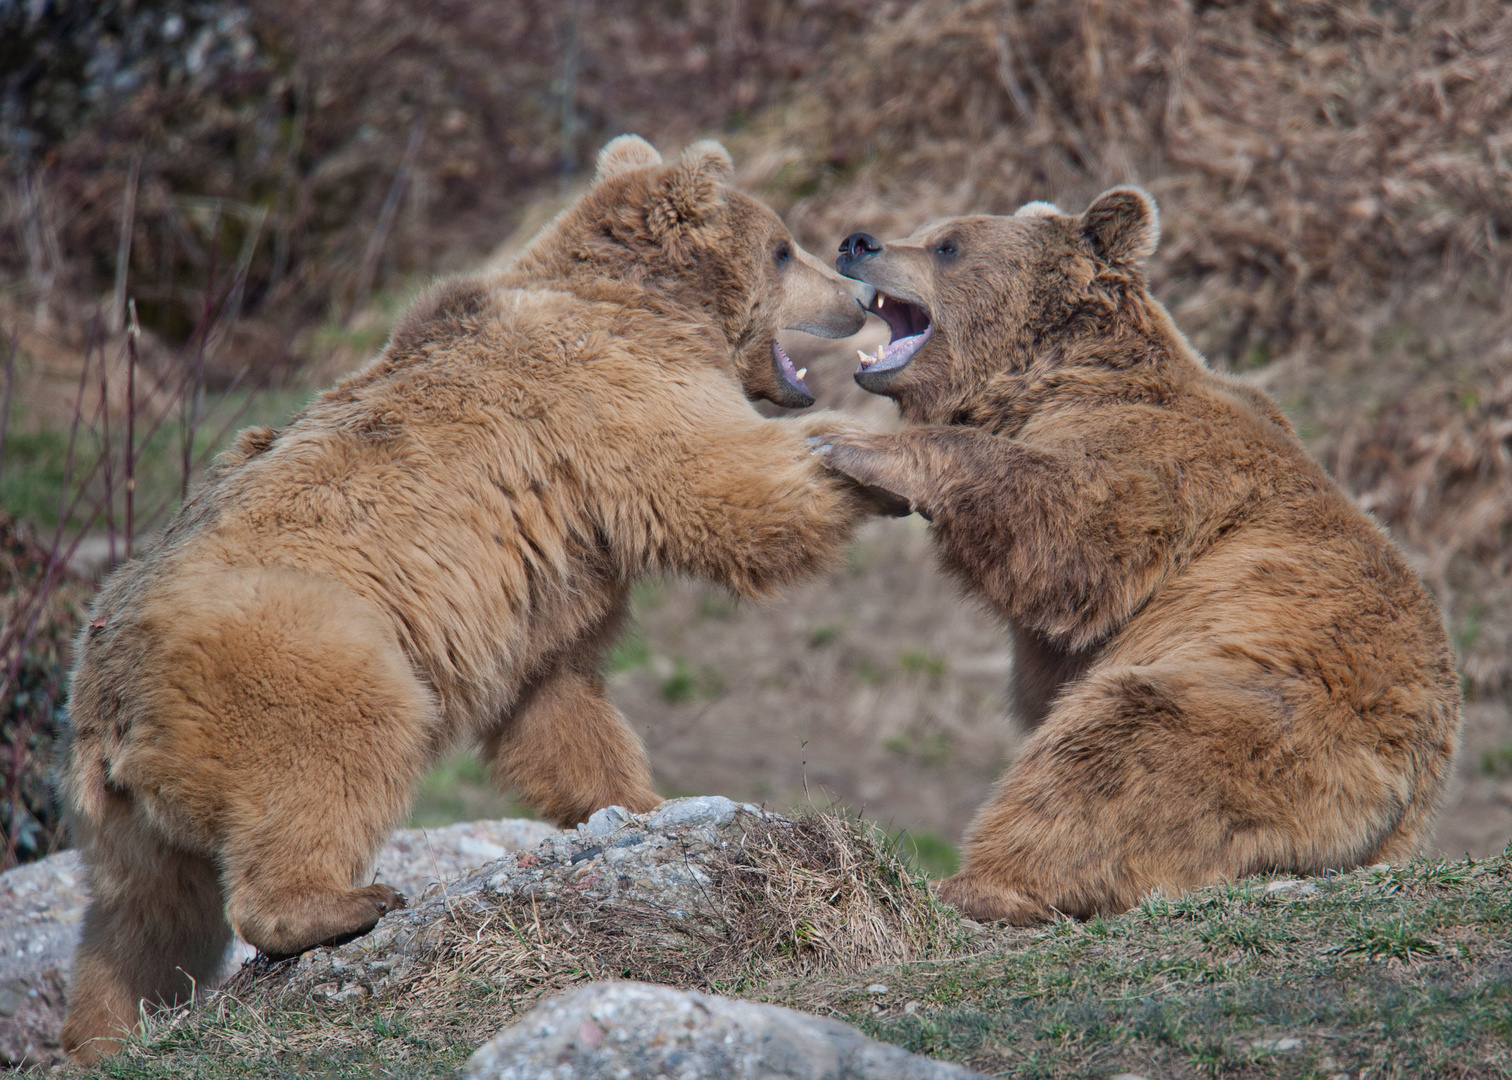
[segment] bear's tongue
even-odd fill
[[[772,346],[774,365],[781,379],[786,383],[788,388],[807,398],[811,404],[814,396],[803,380],[807,373],[807,368],[795,369],[794,363],[779,343],[774,339]]]
[[[892,371],[904,367],[932,335],[932,322],[928,312],[922,306],[899,300],[878,292],[867,310],[884,319],[890,326],[891,340],[878,348],[874,356],[858,351],[860,365],[856,374]]]

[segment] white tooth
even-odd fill
[[[879,310],[882,308],[885,301],[885,295],[878,293],[877,298],[877,306]]]
[[[870,362],[873,358],[868,356],[864,351],[858,349],[857,351],[860,362],[864,365]]]
[[[799,381],[802,381],[806,375],[807,371],[806,367],[798,369],[796,376]]]

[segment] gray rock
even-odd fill
[[[65,1010],[72,955],[82,928],[83,912],[88,900],[84,870],[77,852],[69,851],[0,874],[0,1067],[50,1066],[62,1061],[59,1034]],[[438,883],[450,881],[511,852],[535,846],[559,831],[544,823],[525,820],[467,822],[435,829],[397,831],[380,855],[377,868],[378,880],[389,882],[416,901]],[[228,967],[251,957],[253,951],[240,941]]]
[[[1252,1041],[1252,1048],[1257,1051],[1277,1053],[1283,1053],[1303,1048],[1304,1043],[1301,1038],[1287,1036]]]
[[[1293,879],[1285,879],[1268,882],[1264,890],[1267,895],[1277,896],[1284,899],[1297,899],[1310,897],[1318,895],[1319,891],[1315,884],[1301,880]]]
[[[381,997],[403,990],[429,955],[438,924],[472,912],[483,913],[513,899],[535,902],[563,901],[602,911],[656,911],[665,918],[658,930],[671,948],[698,948],[700,930],[708,930],[695,914],[707,907],[705,891],[709,878],[699,864],[733,838],[720,833],[720,823],[729,829],[742,806],[722,797],[694,797],[668,801],[650,814],[635,815],[620,807],[603,808],[576,830],[552,833],[527,854],[509,854],[427,895],[423,901],[386,915],[373,931],[339,947],[312,949],[280,970],[276,994],[333,1002],[357,984],[365,995]]]
[[[969,1080],[980,1075],[955,1065],[931,1060],[873,1040],[849,1025],[783,1008],[636,982],[599,982],[545,1001],[479,1049],[466,1064],[462,1080],[648,1080],[670,1076],[683,1080]]]
[[[648,817],[646,827],[653,830],[662,830],[679,827],[704,826],[716,826],[728,824],[740,810],[760,815],[760,808],[750,804],[738,804],[723,796],[703,796],[671,800],[663,804]]]
[[[413,900],[419,899],[436,885],[457,880],[471,870],[491,863],[509,853],[532,849],[548,838],[560,834],[560,830],[544,822],[520,819],[466,822],[437,828],[400,830],[393,835],[378,859],[377,880],[391,884]]]
[[[81,929],[82,914],[87,898],[83,869],[76,852],[67,852],[0,874],[0,1067],[49,1066],[63,1058],[58,1038],[63,1013],[68,962]]]
[[[588,821],[578,826],[578,831],[582,836],[595,837],[605,836],[620,829],[630,822],[632,816],[626,808],[619,806],[604,807],[591,815]]]

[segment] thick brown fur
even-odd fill
[[[1208,369],[1148,290],[1140,265],[1159,237],[1153,201],[1137,188],[1108,191],[1078,217],[1038,203],[1011,217],[967,217],[938,222],[899,242],[846,244],[841,268],[880,290],[885,304],[907,299],[930,311],[933,335],[904,367],[857,380],[894,398],[912,426],[897,434],[835,434],[820,450],[830,465],[862,483],[892,491],[931,518],[943,566],[1007,621],[1015,647],[1014,708],[1033,733],[966,834],[964,867],[940,892],[972,917],[1020,922],[1125,911],[1155,889],[1170,894],[1258,872],[1313,873],[1408,857],[1424,844],[1450,775],[1459,729],[1459,687],[1439,610],[1394,545],[1307,453],[1279,410],[1262,393]]]
[[[729,158],[716,143],[697,144],[669,165],[644,141],[626,136],[606,146],[593,187],[544,231],[511,269],[491,278],[449,280],[411,308],[378,358],[319,397],[283,429],[245,431],[152,549],[113,575],[101,591],[78,649],[62,788],[93,887],[63,1040],[76,1061],[111,1052],[145,1008],[181,1000],[217,976],[233,930],[268,955],[287,955],[363,933],[405,898],[366,879],[384,837],[403,820],[420,775],[452,745],[481,745],[496,775],[555,823],[570,824],[611,803],[642,812],[658,804],[642,744],[605,696],[599,658],[621,624],[631,583],[648,572],[692,573],[758,598],[836,558],[873,503],[810,455],[804,435],[837,419],[764,420],[750,400],[791,396],[774,369],[773,336],[781,326],[844,337],[865,321],[850,284],[800,250],[771,210],[728,188]]]

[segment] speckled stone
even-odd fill
[[[485,1044],[468,1061],[461,1080],[635,1080],[674,1077],[678,1080],[970,1080],[981,1075],[955,1065],[936,1061],[872,1040],[850,1025],[784,1008],[635,982],[610,981],[590,984],[544,1002]]]

